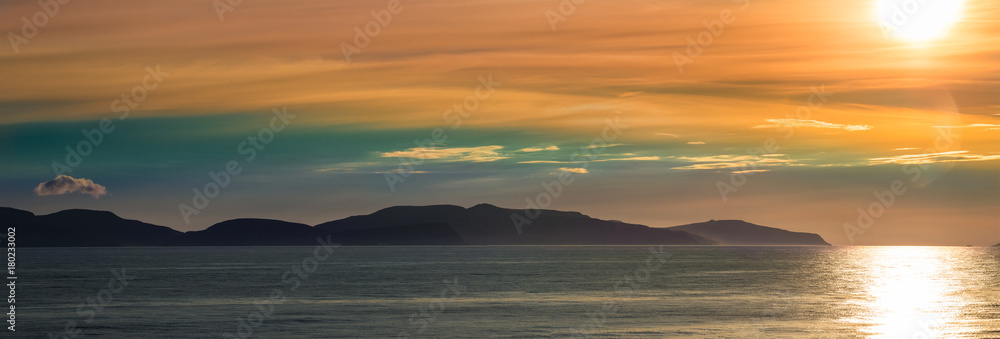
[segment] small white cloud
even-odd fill
[[[401,151],[383,153],[381,156],[389,158],[408,158],[429,160],[428,159],[448,161],[490,162],[510,158],[497,152],[503,146],[489,146],[458,148],[417,147]]]
[[[968,154],[969,151],[964,150],[960,151],[953,151],[936,153],[914,154],[889,157],[875,158],[869,159],[869,163],[873,165],[890,164],[923,164],[949,162],[987,161],[1000,159],[1000,155],[986,155]]]
[[[739,174],[758,173],[763,172],[767,172],[771,170],[763,169],[751,169],[749,170],[743,170],[733,171],[730,173]]]
[[[831,123],[814,120],[792,119],[764,119],[768,122],[773,124],[759,125],[752,127],[756,129],[767,128],[792,127],[796,128],[801,127],[825,128],[830,129],[841,129],[849,131],[863,131],[872,129],[871,125],[847,125]]]
[[[568,161],[563,161],[543,160],[535,160],[531,161],[522,161],[517,163],[524,164],[556,164],[569,163],[573,163]]]
[[[69,193],[78,193],[87,194],[97,198],[107,194],[106,187],[95,183],[92,180],[83,178],[75,178],[65,175],[60,175],[53,179],[39,184],[33,191],[39,196],[56,195],[61,195]]]
[[[617,161],[653,161],[662,159],[658,156],[640,156],[640,157],[618,158],[613,159],[609,159],[593,160],[593,162]]]
[[[586,146],[586,148],[591,149],[604,147],[607,148],[619,146],[621,146],[625,144],[618,143],[616,144],[608,144],[601,146],[603,145],[593,145],[593,144]]]
[[[694,157],[680,157],[677,159],[693,162],[694,164],[673,168],[683,170],[706,170],[731,169],[748,167],[777,166],[797,166],[802,165],[794,163],[797,161],[790,159],[782,159],[771,157],[757,157],[749,155],[716,155],[718,156]],[[753,173],[751,172],[741,172],[744,173]]]
[[[692,145],[705,145],[706,143],[702,141],[690,141],[692,142],[687,142],[687,144]]]
[[[530,152],[551,151],[555,151],[560,149],[556,146],[547,146],[549,147],[541,148],[534,147],[528,148],[524,148],[517,151],[519,152]]]
[[[517,163],[524,164],[574,164],[586,162],[596,162],[619,161],[650,161],[661,160],[662,158],[658,156],[635,156],[637,157],[618,158],[602,159],[588,160],[566,161],[544,160],[521,161]],[[619,155],[610,155],[613,156],[621,156]],[[665,158],[671,158],[670,156]]]

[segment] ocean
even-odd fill
[[[944,247],[729,247],[707,246],[504,246],[318,247],[23,248],[17,250],[16,337],[69,338],[536,338],[563,337],[626,338],[1000,338],[1000,248]]]

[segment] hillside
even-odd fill
[[[96,247],[119,246],[156,246],[164,244],[183,233],[167,227],[149,224],[134,220],[123,219],[111,212],[76,209],[66,210],[47,215],[37,216],[30,212],[11,208],[1,207],[0,212],[0,227],[16,227],[17,247]]]
[[[811,233],[793,232],[781,229],[757,225],[740,220],[712,220],[710,221],[673,227],[669,229],[685,231],[703,237],[721,245],[831,245],[817,234]]]
[[[411,206],[398,206],[386,208],[367,215],[359,215],[311,226],[305,224],[265,219],[235,219],[221,222],[201,231],[180,232],[169,228],[121,218],[112,212],[75,209],[39,216],[27,211],[10,208],[0,208],[0,225],[17,228],[18,247],[190,246],[304,246],[316,244],[316,239],[329,237],[335,242],[346,245],[829,245],[817,234],[794,232],[733,220],[712,221],[667,228],[655,228],[642,225],[593,218],[579,212],[507,209],[487,204],[480,204],[469,208],[451,205]]]

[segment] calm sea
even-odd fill
[[[126,338],[351,338],[377,337],[518,338],[576,337],[611,338],[841,338],[864,337],[909,338],[1000,338],[1000,249],[952,247],[678,247],[620,246],[488,246],[480,247],[345,247],[324,249],[310,247],[146,248],[18,248],[16,333],[22,337]]]

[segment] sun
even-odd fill
[[[961,21],[965,0],[876,0],[876,11],[878,23],[886,35],[912,42],[925,42],[938,39],[947,35],[949,31],[957,22]]]

